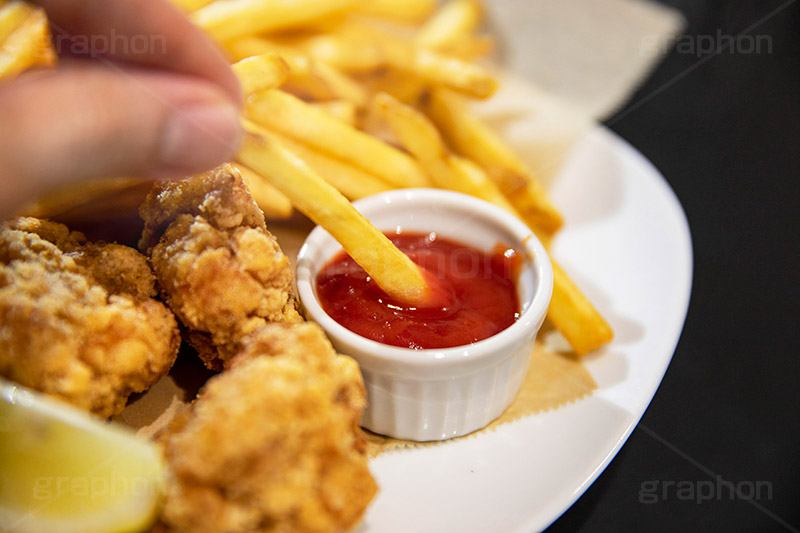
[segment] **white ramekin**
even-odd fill
[[[500,208],[466,195],[434,189],[399,189],[369,197],[354,203],[355,207],[378,228],[384,231],[436,232],[440,236],[464,243],[484,252],[490,252],[499,243],[515,249],[522,255],[523,263],[517,283],[521,312],[520,318],[508,328],[485,340],[469,345],[443,349],[415,350],[385,345],[362,337],[337,323],[323,310],[317,298],[316,279],[318,272],[342,247],[320,226],[312,231],[298,254],[297,279],[299,295],[308,317],[324,329],[338,352],[353,356],[360,364],[367,390],[367,406],[361,424],[373,432],[398,438],[421,441],[440,440],[463,435],[484,427],[501,414],[514,398],[525,375],[534,341],[544,319],[552,293],[553,276],[549,259],[543,246],[523,222]]]

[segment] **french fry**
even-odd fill
[[[465,192],[462,188],[462,184],[450,165],[446,149],[437,130],[425,117],[409,106],[401,103],[385,93],[378,93],[373,102],[375,111],[387,122],[392,131],[406,150],[419,161],[420,165],[428,174],[433,184],[438,187]]]
[[[495,40],[489,36],[476,36],[457,40],[440,49],[441,53],[461,59],[465,61],[473,61],[489,55],[496,48]]]
[[[282,44],[260,37],[246,37],[227,43],[226,48],[234,59],[240,61],[249,57],[269,53],[277,53],[289,65],[289,75],[283,87],[287,90],[314,99],[327,100],[335,97],[321,80],[312,76],[309,57],[302,51],[294,47]]]
[[[519,213],[481,167],[469,159],[451,155],[450,164],[453,170],[463,182],[470,184],[464,187],[473,191],[473,195],[506,210],[521,219]]]
[[[365,89],[360,85],[337,69],[319,60],[311,60],[309,64],[309,71],[310,75],[316,78],[327,88],[329,92],[334,98],[348,101],[358,106],[362,106],[366,105],[368,97]]]
[[[613,340],[613,331],[609,325],[572,280],[568,276],[556,261],[551,261],[554,275],[554,284],[552,297],[548,313],[548,317],[567,340],[574,351],[580,355],[584,355]]]
[[[251,36],[246,36],[225,43],[224,47],[230,56],[235,61],[240,61],[249,57],[271,53],[276,53],[282,57],[292,70],[295,58],[305,55],[301,51],[293,47],[280,44],[272,40],[263,37]]]
[[[477,0],[451,0],[440,8],[420,29],[415,38],[416,42],[421,45],[436,50],[445,50],[451,45],[469,37],[476,29],[482,21],[483,15],[482,5]]]
[[[469,112],[465,104],[454,93],[436,88],[422,103],[424,110],[439,128],[449,145],[456,151],[480,164],[522,216],[524,221],[539,233],[545,235],[554,233],[563,223],[563,218],[549,200],[543,187],[535,179],[525,165],[495,132]]]
[[[278,89],[257,94],[250,99],[245,108],[246,116],[255,122],[312,147],[335,158],[340,159],[377,177],[396,187],[415,187],[428,185],[429,181],[416,162],[404,153],[387,144],[349,126],[291,95]]]
[[[25,19],[31,15],[35,9],[32,5],[26,2],[18,0],[11,0],[0,4],[0,45],[9,37],[9,35],[13,32],[23,23]]]
[[[307,165],[262,129],[249,122],[245,122],[245,136],[236,159],[269,179],[272,184],[290,198],[296,208],[325,229],[340,243],[347,252],[376,282],[391,297],[403,302],[424,304],[430,300],[430,288],[421,270],[382,233],[368,222],[349,202],[345,197],[318,175]]]
[[[233,56],[241,61],[252,56],[268,54],[277,54],[286,61],[289,69],[287,87],[315,99],[327,100],[331,99],[342,100],[347,100],[357,105],[364,105],[367,98],[366,91],[363,86],[334,67],[322,61],[310,57],[298,48],[259,37],[247,37],[230,42],[227,47]]]
[[[387,68],[368,74],[358,74],[357,77],[370,94],[376,94],[382,92],[389,94],[401,102],[409,104],[417,102],[428,88],[428,83],[412,73],[400,71],[395,69]]]
[[[396,22],[416,24],[425,20],[436,9],[436,0],[368,0],[357,5],[356,11],[360,13],[390,20]]]
[[[497,80],[482,68],[474,64],[463,61],[455,57],[448,57],[433,51],[418,47],[414,48],[408,64],[401,58],[410,56],[395,56],[394,64],[399,68],[404,68],[412,71],[424,79],[470,96],[483,99],[490,97],[496,92],[498,85]]]
[[[204,7],[212,2],[214,0],[171,0],[174,5],[179,8],[182,12],[186,13],[190,13]]]
[[[235,164],[245,184],[259,207],[264,213],[265,217],[269,219],[285,219],[290,217],[293,212],[293,207],[291,201],[282,193],[268,182],[268,180],[251,169],[241,164]]]
[[[343,31],[315,36],[307,40],[303,45],[304,50],[311,56],[344,71],[353,72],[371,72],[387,64],[387,60],[383,51],[369,36],[350,27],[346,27]]]
[[[241,37],[297,27],[347,10],[356,4],[359,0],[285,0],[281,1],[261,0],[217,0],[190,14],[190,19],[218,42],[224,42]]]
[[[583,355],[600,347],[613,339],[613,331],[593,305],[561,267],[551,257],[554,273],[554,282],[553,295],[548,312],[548,317],[567,340],[576,353]],[[460,158],[452,158],[452,162],[463,171],[465,179],[474,178],[473,187],[480,188],[487,183],[488,178],[481,168],[471,161]],[[505,198],[496,187],[486,187],[481,198],[505,209],[519,217],[518,212]],[[537,235],[549,249],[550,235]]]
[[[267,53],[261,55],[245,58],[232,65],[232,67],[239,80],[246,95],[274,88],[280,86],[287,78],[289,74],[289,65],[278,55],[274,53]]]
[[[303,46],[310,55],[344,71],[355,72],[372,72],[381,68],[389,67],[413,74],[428,83],[443,86],[476,98],[488,98],[497,90],[497,80],[483,68],[455,57],[448,56],[359,23],[350,23],[342,32],[310,38]]]
[[[451,0],[440,8],[420,29],[415,38],[415,42],[424,47],[467,61],[471,61],[486,56],[495,49],[495,40],[489,36],[478,36],[473,34],[483,21],[483,7],[478,0]]]
[[[12,77],[26,69],[35,66],[44,66],[53,64],[57,59],[50,40],[49,24],[43,10],[35,7],[8,35],[5,40],[0,46],[0,79]]]
[[[298,28],[298,34],[300,35],[314,32],[319,33],[329,33],[339,31],[343,23],[347,21],[352,10],[344,9],[322,17],[303,23],[302,27]],[[356,4],[362,1],[364,0],[356,0]],[[292,37],[287,32],[286,35]]]
[[[318,174],[351,201],[393,189],[388,184],[372,175],[339,160],[330,157],[302,143],[285,136],[272,132],[275,138],[285,147],[304,161]]]
[[[386,121],[402,145],[419,161],[422,168],[426,170],[435,186],[474,196],[499,206],[516,215],[515,210],[497,187],[477,165],[465,159],[453,157],[448,153],[439,133],[426,116],[412,107],[401,103],[385,93],[380,93],[374,99],[375,111]]]
[[[483,68],[475,64],[466,62],[454,57],[449,57],[377,29],[355,23],[350,26],[350,34],[360,34],[377,49],[375,53],[384,64],[400,70],[413,73],[420,78],[434,85],[440,85],[476,98],[488,98],[497,90],[497,80]]]
[[[355,104],[350,101],[342,100],[330,100],[332,101],[314,102],[309,105],[322,111],[328,115],[337,119],[352,127],[356,127],[358,119],[358,110]]]

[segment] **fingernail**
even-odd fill
[[[163,131],[160,153],[160,158],[163,165],[171,168],[191,170],[204,170],[225,162],[232,157],[238,145],[241,134],[237,107],[225,102],[211,104],[196,104],[178,108],[168,118]]]

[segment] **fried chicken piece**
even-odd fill
[[[228,164],[206,174],[157,184],[139,210],[146,224],[139,247],[150,257],[163,298],[184,326],[183,335],[191,345],[196,348],[207,367],[218,371],[239,348],[239,341],[268,322],[295,322],[301,319],[296,309],[296,299],[293,289],[293,278],[288,259],[266,227],[263,214],[250,195],[237,170]]]
[[[108,417],[121,411],[131,393],[144,391],[168,371],[176,358],[180,340],[174,316],[163,304],[155,300],[155,279],[145,257],[134,249],[115,244],[86,243],[82,234],[69,231],[65,225],[31,218],[20,218],[0,225],[0,375],[59,398],[102,417]]]
[[[357,363],[349,357],[337,355],[319,327],[314,324],[267,324],[245,341],[243,350],[230,361],[228,370],[210,379],[189,411],[176,418],[159,440],[163,444],[169,473],[163,514],[156,530],[200,533],[277,532],[307,533],[341,531],[355,526],[377,489],[367,467],[365,438],[358,425],[365,403],[365,390]]]

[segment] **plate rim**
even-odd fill
[[[648,409],[661,385],[680,341],[688,313],[693,285],[694,267],[693,243],[691,235],[691,229],[684,209],[677,195],[665,177],[651,161],[625,139],[602,124],[598,124],[587,133],[587,137],[595,134],[617,149],[622,150],[630,157],[649,170],[652,183],[659,187],[672,213],[677,215],[678,224],[674,229],[680,233],[680,239],[686,255],[685,280],[681,295],[682,303],[680,317],[675,321],[670,336],[674,339],[670,342],[669,353],[662,368],[653,374],[648,389],[647,398],[643,407],[636,410],[638,414],[632,412],[630,421],[611,449],[593,471],[575,490],[561,511],[557,515],[544,519],[536,515],[519,527],[518,531],[542,531],[555,522],[574,505],[605,470],[626,443]]]

